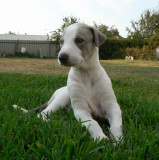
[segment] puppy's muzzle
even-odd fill
[[[64,53],[59,56],[59,61],[60,59],[61,64],[66,65],[68,62],[69,56],[66,54]]]

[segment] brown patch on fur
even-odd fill
[[[88,58],[92,52],[93,54],[93,50],[95,46],[95,43],[93,41],[94,37],[93,39],[93,34],[91,32],[89,28],[91,28],[87,25],[83,24],[78,24],[78,30],[76,36],[76,38],[81,38],[85,41],[79,44],[76,44],[78,47],[82,52],[82,56],[85,57],[87,56]]]
[[[30,111],[30,112],[34,112],[37,113],[41,111],[42,111],[47,108],[48,104],[49,103],[46,103],[42,105],[31,110]]]

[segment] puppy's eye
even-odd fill
[[[80,44],[85,41],[81,38],[76,38],[75,41],[77,44]]]
[[[63,45],[64,41],[65,40],[61,40],[59,41],[60,45]]]

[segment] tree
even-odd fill
[[[13,35],[16,35],[15,32],[9,31],[9,32],[5,34]]]
[[[81,22],[79,21],[81,20],[75,17],[71,16],[69,17],[64,17],[63,19],[63,23],[61,27],[56,30],[51,32],[53,34],[50,36],[50,40],[54,41],[58,43],[63,32],[65,28],[72,24],[77,23]]]
[[[133,21],[132,19],[131,23],[132,27],[133,30],[132,30],[128,28],[126,28],[126,29],[128,33],[128,38],[129,38],[141,41],[142,40],[148,39],[153,35],[159,33],[159,8],[158,10],[154,11],[156,10],[150,11],[152,10],[147,10],[143,13],[141,15],[139,20],[137,21]]]
[[[159,32],[158,34],[154,34],[150,39],[148,45],[148,47],[152,49],[157,49],[155,48],[159,47]]]
[[[101,32],[108,38],[110,38],[117,39],[122,37],[119,35],[119,31],[115,28],[114,27],[114,26],[109,27],[103,24],[97,25],[94,21],[94,27],[96,28]]]

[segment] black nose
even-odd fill
[[[69,56],[66,54],[61,54],[59,57],[60,62],[63,64],[67,63],[68,59]]]

